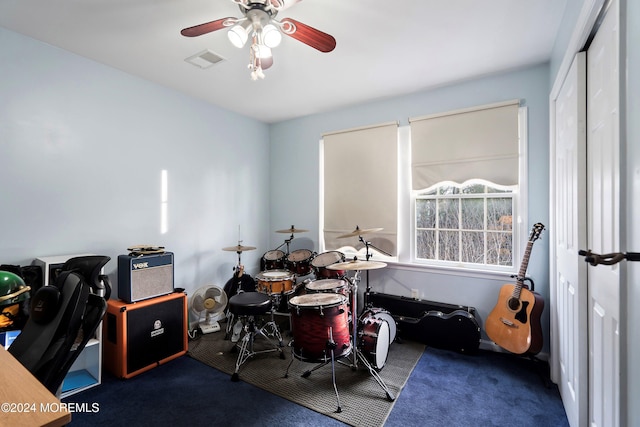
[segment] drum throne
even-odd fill
[[[259,292],[243,292],[232,296],[229,300],[229,311],[237,318],[241,320],[244,332],[244,336],[237,346],[239,347],[238,354],[236,361],[235,371],[232,375],[231,380],[235,382],[239,380],[239,372],[241,365],[254,356],[258,354],[272,352],[279,352],[281,360],[285,358],[283,350],[283,340],[273,315],[271,298],[267,295]],[[273,347],[257,351],[254,347],[255,339],[261,336]],[[258,321],[265,316],[270,320],[263,323]]]

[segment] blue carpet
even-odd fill
[[[96,408],[95,412],[74,412],[70,427],[85,426],[268,426],[345,426],[335,419],[325,416],[264,391],[245,382],[230,382],[229,376],[187,356],[184,356],[128,380],[119,380],[105,372],[101,385],[64,399],[65,402],[85,403],[89,409]],[[531,427],[546,426],[560,427],[569,426],[556,385],[546,386],[539,371],[531,361],[510,355],[482,351],[477,355],[469,356],[449,351],[427,348],[396,401],[385,425],[389,427],[462,426]]]
[[[538,364],[528,359],[508,354],[480,351],[478,355],[471,356],[428,347],[413,372],[387,420],[386,426],[398,427],[427,426],[477,426],[560,427],[569,426],[557,386],[551,383],[546,385]]]
[[[187,356],[183,356],[135,377],[123,381],[105,373],[102,385],[64,399],[64,402],[86,403],[88,407],[98,406],[98,412],[73,412],[71,426],[152,426],[156,427],[169,426],[264,426],[268,425],[291,426],[343,426],[344,424],[243,382],[232,383],[227,375]]]

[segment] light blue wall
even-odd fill
[[[576,24],[585,0],[566,0],[565,10],[560,27],[559,27],[551,57],[550,64],[550,75],[555,78],[559,70]],[[553,84],[554,80],[552,77],[551,84]]]
[[[0,263],[28,265],[34,257],[91,252],[111,256],[113,260],[105,267],[115,284],[117,255],[127,253],[126,247],[138,244],[163,245],[175,254],[175,286],[193,290],[205,284],[225,285],[238,258],[235,252],[223,252],[221,247],[237,245],[239,225],[244,244],[266,248],[269,234],[269,142],[268,125],[227,111],[7,30],[0,28],[0,204]],[[168,233],[160,234],[160,176],[163,169],[168,170]],[[242,259],[249,265],[257,265],[260,254],[246,251]]]
[[[297,227],[310,229],[311,233],[301,234],[299,246],[307,245],[307,249],[318,250],[319,206],[318,194],[319,182],[319,138],[326,132],[398,120],[401,125],[406,125],[408,117],[424,115],[513,99],[521,99],[523,105],[528,107],[529,181],[529,226],[535,222],[547,223],[549,210],[548,121],[549,65],[544,64],[521,70],[514,71],[404,96],[378,101],[330,112],[274,124],[270,129],[272,174],[271,179],[271,228],[275,230],[293,224]],[[373,291],[410,297],[412,287],[419,290],[422,299],[475,306],[482,322],[495,304],[499,289],[509,279],[472,279],[459,275],[427,273],[416,269],[389,268],[370,272],[370,281]],[[528,273],[535,281],[537,289],[548,302],[548,241],[543,238],[533,251]],[[543,329],[548,332],[548,309],[543,315]],[[281,243],[280,237],[272,233],[271,246]],[[354,158],[353,168],[363,167]]]

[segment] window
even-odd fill
[[[411,198],[413,218],[412,228],[412,262],[438,266],[485,270],[512,271],[519,254],[519,244],[524,210],[525,158],[524,108],[520,108],[518,100],[411,119]]]
[[[416,259],[488,266],[513,266],[513,234],[512,221],[514,209],[513,189],[480,182],[471,182],[463,185],[447,183],[417,194],[415,201],[415,237]]]
[[[339,250],[351,256],[356,255],[363,259],[363,245],[357,237],[345,238],[339,237],[354,231],[358,227],[362,229],[383,228],[378,232],[366,235],[371,244],[393,256],[397,254],[398,190],[398,123],[392,122],[372,126],[329,133],[323,135],[321,159],[323,163],[320,168],[322,189],[321,242],[320,246],[322,250]]]
[[[391,256],[375,253],[375,259],[406,264],[464,269],[468,271],[513,272],[522,250],[520,244],[526,236],[526,107],[519,107],[519,100],[505,102],[428,116],[409,119],[409,126],[400,126],[395,122],[324,134],[320,145],[321,251],[339,250],[347,255],[362,258],[364,245],[355,237],[341,238],[355,229],[382,228],[382,232],[365,235],[366,240]]]

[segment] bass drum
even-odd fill
[[[262,257],[261,262],[261,271],[271,270],[284,269],[285,265],[285,252],[278,250],[270,250],[265,253]]]
[[[349,355],[352,350],[351,338],[348,321],[347,298],[340,294],[318,293],[316,294],[307,294],[293,297],[289,301],[293,342],[293,355],[300,360],[308,362],[325,362],[331,358],[331,352],[328,345],[330,335],[335,343],[333,354],[335,359]]]
[[[384,320],[388,323],[389,329],[389,345],[395,341],[397,330],[397,324],[390,312],[382,308],[374,307],[370,307],[362,313],[361,318],[370,318],[368,317],[376,318]]]
[[[359,348],[365,357],[371,364],[373,368],[379,371],[384,367],[387,359],[390,342],[389,325],[387,321],[383,319],[370,316],[364,316],[359,319],[358,344]]]

